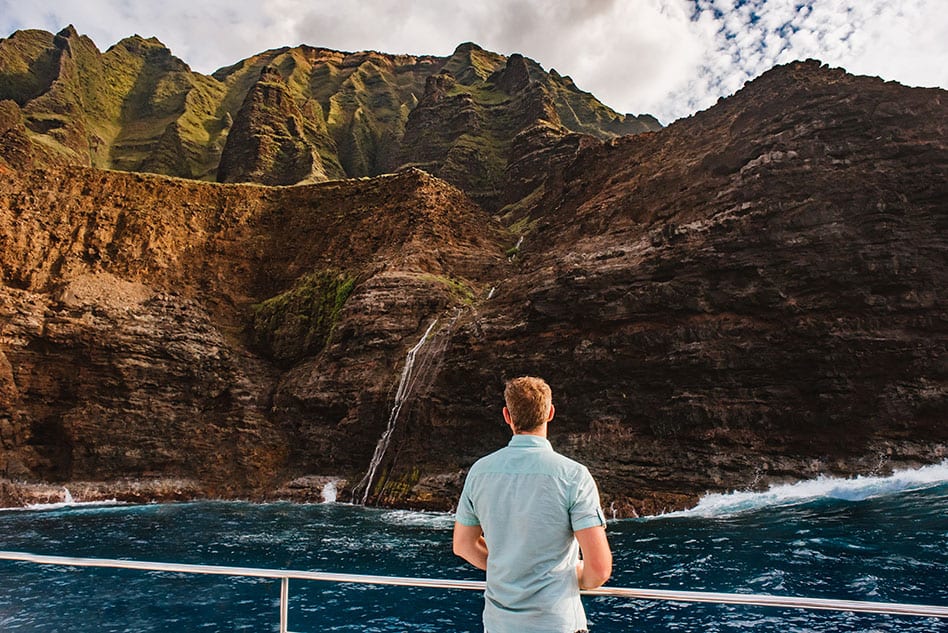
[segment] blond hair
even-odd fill
[[[541,378],[526,376],[512,379],[507,382],[504,393],[505,402],[512,421],[515,432],[529,432],[533,431],[549,420],[549,415],[552,404],[552,392],[548,384]]]

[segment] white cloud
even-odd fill
[[[70,22],[104,49],[129,34],[155,35],[193,68],[206,73],[270,48],[303,43],[342,50],[379,50],[384,52],[447,55],[461,42],[472,41],[502,54],[519,52],[572,77],[578,85],[621,112],[651,112],[666,122],[710,105],[775,64],[811,57],[856,73],[876,75],[914,85],[948,87],[948,15],[941,0],[695,0],[574,0],[565,3],[542,0],[420,0],[399,4],[377,0],[341,3],[324,0],[235,0],[221,1],[165,0],[155,3],[126,0],[63,0],[44,2],[0,0],[0,35],[23,27],[57,31]]]
[[[704,26],[705,32],[695,36],[706,48],[705,59],[692,69],[686,88],[671,92],[653,106],[654,111],[668,113],[673,118],[709,106],[720,96],[729,94],[773,65],[798,59],[815,58],[858,74],[878,75],[910,85],[948,86],[948,16],[941,6],[941,0],[906,0],[900,3],[878,0],[750,0],[726,14],[720,12],[733,4],[728,0],[696,0],[699,16],[691,23]],[[712,36],[708,31],[711,23],[716,28]]]

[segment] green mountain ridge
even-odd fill
[[[73,164],[135,172],[147,172],[212,181],[284,185],[390,173],[410,167],[420,167],[459,186],[487,207],[501,207],[509,165],[518,160],[516,137],[525,131],[555,143],[574,132],[603,140],[661,128],[654,117],[619,114],[576,87],[572,80],[517,54],[506,57],[464,42],[448,57],[385,54],[371,51],[350,53],[303,45],[268,50],[207,75],[195,73],[156,38],[127,37],[101,53],[93,41],[70,26],[55,34],[37,30],[18,31],[0,42],[0,100],[11,100],[21,112],[22,123],[0,151],[14,167],[23,154],[34,164]],[[536,127],[554,133],[538,136]]]

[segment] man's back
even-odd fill
[[[483,531],[488,550],[484,621],[488,633],[570,632],[586,628],[586,621],[579,595],[576,568],[579,558],[579,548],[572,534],[578,530],[605,525],[594,481],[584,466],[554,452],[546,438],[531,435],[515,435],[508,446],[479,460],[470,470],[458,507],[457,522],[470,526],[479,525]]]

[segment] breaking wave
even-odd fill
[[[428,512],[424,512],[405,510],[394,510],[383,513],[380,517],[381,521],[394,525],[422,527],[433,529],[449,529],[453,527],[454,521],[454,515],[449,513]]]
[[[887,476],[858,476],[851,478],[840,478],[821,476],[816,479],[773,486],[766,491],[759,492],[739,491],[709,494],[702,498],[695,507],[687,510],[663,514],[653,518],[661,518],[689,516],[707,518],[724,517],[765,508],[795,505],[823,499],[831,499],[847,501],[860,501],[871,498],[925,489],[948,483],[948,459],[941,463],[916,469],[898,470]]]
[[[74,501],[70,502],[44,503],[38,504],[30,504],[20,508],[6,508],[3,510],[44,511],[70,509],[97,508],[128,505],[126,503],[114,499],[109,500],[78,502]]]
[[[73,496],[67,488],[63,488],[64,496],[64,500],[60,502],[31,504],[18,508],[4,508],[4,510],[45,511],[69,509],[97,508],[104,507],[118,506],[126,504],[115,499],[108,500],[86,501],[76,501]]]

